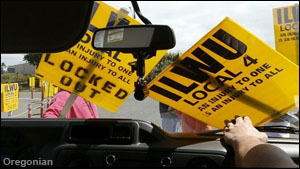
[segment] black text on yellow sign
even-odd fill
[[[295,31],[299,29],[299,6],[297,5],[292,6],[279,8],[277,8],[273,10],[277,12],[274,12],[274,13],[276,17],[276,20],[274,20],[275,23],[279,25],[280,31],[288,31],[293,30]]]
[[[13,111],[18,109],[18,98],[19,90],[18,83],[11,83],[9,84],[1,84],[1,112],[8,112]]]
[[[229,119],[233,119],[235,115],[249,115],[253,120],[254,124],[259,125],[264,124],[295,106],[294,100],[294,96],[299,95],[299,68],[257,38],[228,18],[227,18],[185,53],[173,64],[166,69],[148,85],[150,92],[149,96],[173,107],[193,117],[213,126],[220,128],[224,128],[224,120]]]
[[[88,30],[79,43],[78,43],[66,51],[52,54],[44,54],[42,58],[36,73],[36,76],[61,88],[68,91],[73,92],[82,97],[90,101],[111,112],[115,112],[134,90],[134,83],[138,77],[132,71],[130,64],[136,61],[131,54],[126,54],[114,51],[97,51],[92,48],[91,40],[95,31],[100,28],[112,26],[116,20],[118,11],[102,2],[95,2],[94,6],[92,19]],[[146,61],[146,65],[145,75],[147,75],[163,56],[167,51],[157,51],[157,55],[154,57]],[[141,23],[129,17],[127,17],[118,23],[120,25],[136,25]]]
[[[292,5],[294,6],[290,6],[278,8],[273,9],[273,17],[274,25],[275,41],[276,49],[296,64],[299,65],[299,5]]]
[[[117,85],[112,82],[107,80],[103,80],[103,77],[91,72],[87,69],[78,65],[76,65],[70,60],[60,60],[62,61],[58,63],[56,59],[56,64],[50,60],[51,55],[50,54],[46,54],[44,59],[42,61],[47,64],[51,66],[53,66],[53,68],[59,68],[60,70],[61,71],[65,73],[65,75],[62,75],[59,79],[59,85],[62,86],[68,87],[72,87],[72,91],[77,92],[84,92],[89,93],[89,98],[93,98],[98,94],[102,92],[111,93],[116,86]],[[119,99],[123,99],[128,96],[128,92],[122,88],[118,88],[114,96]],[[87,81],[87,84],[82,83],[79,79]],[[88,83],[92,87],[88,89],[88,85]],[[114,63],[116,62],[111,62]],[[77,78],[72,78],[75,77]]]

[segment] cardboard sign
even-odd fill
[[[125,54],[118,52],[103,51],[103,53],[99,51],[94,50],[91,45],[91,41],[95,30],[109,26],[113,26],[117,17],[118,11],[102,2],[95,2],[91,21],[88,30],[80,42],[68,50],[63,52],[50,54],[44,54],[38,67],[36,74],[38,78],[45,80],[63,89],[74,93],[90,101],[111,112],[115,112],[129,96],[134,91],[134,83],[137,79],[136,73],[131,71],[132,70],[130,64],[136,61],[131,54]],[[157,56],[145,61],[145,77],[165,54],[166,50],[162,51],[157,51]],[[119,22],[118,25],[136,25],[141,23],[128,16]]]
[[[8,112],[19,109],[18,108],[18,98],[19,90],[18,83],[12,83],[8,84],[1,84],[1,112]]]
[[[29,87],[35,87],[35,77],[29,77]]]
[[[277,50],[288,58],[292,61],[298,65],[299,65],[299,5],[293,5],[295,6],[290,6],[278,8],[273,9],[274,29],[276,50]]]
[[[229,18],[225,18],[222,22],[213,29],[173,63],[168,67],[147,86],[150,90],[149,96],[163,103],[171,106],[178,110],[206,123],[221,129],[225,126],[224,120],[229,119],[234,119],[235,115],[244,116],[249,116],[255,125],[262,125],[296,107],[294,97],[299,95],[299,67],[285,57]]]

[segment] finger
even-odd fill
[[[242,116],[236,115],[235,114],[234,123],[235,125],[236,123],[236,119]]]
[[[234,124],[231,122],[229,122],[228,124],[227,122],[227,126],[229,129],[234,127]]]
[[[236,120],[234,119],[230,121],[231,123],[236,124]]]
[[[243,118],[245,122],[246,123],[250,125],[252,125],[252,121],[251,120],[248,116],[244,116],[244,118]]]
[[[235,119],[241,116],[239,116],[239,115],[235,115]]]
[[[264,135],[262,139],[263,142],[267,142],[268,140],[268,135],[265,133],[263,133]]]
[[[224,126],[223,132],[228,132],[229,130],[230,129],[226,126],[225,128]]]
[[[227,125],[227,123],[231,122],[228,120],[224,120],[225,125]]]
[[[241,118],[240,116],[235,119],[236,120],[236,124],[243,123],[244,122],[242,116]]]

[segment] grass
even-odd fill
[[[16,74],[14,73],[5,73],[1,74],[1,84],[8,83],[18,83],[19,87],[19,91],[22,92],[31,91],[31,88],[29,86],[29,77],[33,77],[33,75]],[[33,90],[36,91],[40,91],[42,90],[38,87],[37,87]],[[38,86],[38,82],[39,82],[37,78],[36,79],[36,86]]]

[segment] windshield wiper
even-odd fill
[[[262,132],[271,132],[286,133],[295,134],[299,133],[299,128],[292,127],[288,126],[260,126],[258,127],[254,127],[257,129]]]
[[[299,133],[299,128],[292,127],[286,126],[257,126],[259,127],[254,127],[258,130],[262,132],[269,132],[286,133],[295,134]],[[203,136],[206,135],[204,136],[211,135],[223,135],[223,130],[212,130],[208,131],[203,131],[198,133],[198,134]]]

